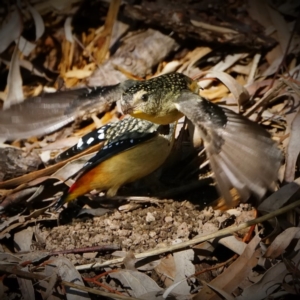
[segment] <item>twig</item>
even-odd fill
[[[275,211],[255,219],[242,223],[238,225],[232,226],[207,235],[174,245],[170,245],[170,246],[158,249],[152,250],[147,252],[134,254],[137,259],[142,258],[158,255],[168,252],[178,250],[212,239],[225,236],[259,223],[263,222],[277,216],[287,212],[295,208],[300,205],[300,199],[299,201],[294,202]],[[107,266],[114,264],[118,264],[123,262],[123,258],[117,258],[101,263],[90,264],[82,265],[76,267],[77,270],[82,270]]]
[[[239,255],[235,254],[233,256],[224,262],[218,264],[214,266],[206,268],[205,269],[195,273],[187,277],[186,279],[189,279],[200,275],[207,272],[220,268],[227,265],[228,264],[236,259],[238,256]]]
[[[16,192],[28,186],[27,183],[34,180],[39,178],[42,176],[47,176],[52,174],[59,169],[68,163],[87,154],[98,151],[103,144],[104,143],[100,143],[98,144],[93,146],[87,149],[87,150],[77,154],[76,155],[65,160],[49,166],[44,169],[38,170],[34,172],[29,173],[6,181],[0,182],[0,189],[4,189],[16,186],[19,186],[11,191],[11,193]]]
[[[239,255],[238,254],[234,254],[233,256],[226,261],[218,264],[209,268],[207,268],[196,273],[187,277],[187,278],[191,278],[199,275],[208,271],[211,271],[219,268],[224,266],[238,258]],[[252,234],[254,230],[256,225],[252,225],[245,236],[243,238],[243,242],[246,243],[250,241],[251,237]],[[255,211],[255,216],[257,215],[257,211]]]
[[[63,281],[61,281],[61,284],[66,286],[75,288],[79,290],[85,291],[89,293],[92,293],[98,295],[104,296],[115,299],[128,300],[142,300],[139,298],[135,298],[128,296],[119,295],[111,293],[105,292],[91,288],[83,286],[69,282]]]
[[[115,20],[116,20],[120,5],[121,1],[122,0],[112,0],[110,4],[105,23],[103,32],[102,32],[101,36],[98,41],[98,47],[100,43],[100,48],[97,54],[97,61],[100,65],[102,63],[109,49],[110,42],[112,34],[113,27]],[[104,42],[103,40],[104,37]]]
[[[278,94],[279,90],[285,86],[285,84],[283,81],[279,81],[278,85],[271,88],[265,93],[264,97],[263,97],[251,107],[248,111],[244,113],[244,116],[248,117],[252,115],[258,108],[268,103],[274,96]]]
[[[82,279],[86,281],[86,282],[90,282],[103,288],[107,290],[111,293],[114,294],[123,295],[122,293],[116,290],[115,290],[109,286],[98,281],[99,278],[104,277],[104,276],[114,272],[118,272],[119,271],[114,269],[100,274],[96,276],[91,278],[88,278],[86,277]]]
[[[91,247],[86,247],[80,248],[70,249],[55,251],[50,252],[49,256],[50,255],[54,255],[63,254],[76,253],[74,254],[83,253],[95,252],[112,251],[118,250],[120,249],[120,245],[112,244],[108,245],[102,245]]]
[[[299,85],[296,83],[291,82],[288,80],[284,78],[280,79],[295,92],[298,96],[299,98],[300,96]]]
[[[261,56],[261,54],[255,54],[255,56],[254,56],[250,72],[249,71],[249,75],[247,81],[248,84],[253,82],[256,70],[257,70],[258,64],[260,60]]]

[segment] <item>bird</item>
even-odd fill
[[[68,90],[59,91],[54,93],[43,93],[38,96],[29,98],[25,101],[21,103],[13,105],[8,109],[0,111],[0,139],[7,140],[23,139],[35,136],[42,136],[51,133],[72,122],[82,118],[87,119],[90,115],[104,112],[121,99],[122,93],[130,88],[135,86],[138,81],[130,79],[113,85],[105,86],[81,87]],[[183,80],[181,88],[186,88],[186,84]],[[174,120],[180,115],[176,110]],[[194,83],[187,77],[187,84]],[[182,82],[178,78],[178,83]],[[164,124],[171,123],[172,119],[171,121]]]
[[[224,197],[228,206],[232,203],[230,190],[233,186],[238,191],[242,201],[246,202],[252,194],[259,200],[270,190],[274,190],[274,184],[278,178],[278,173],[282,160],[282,153],[267,131],[258,124],[237,113],[213,103],[200,96],[197,82],[181,73],[169,73],[143,81],[129,82],[127,88],[123,88],[120,103],[123,113],[159,124],[165,124],[176,121],[183,115],[191,121],[201,136],[220,194]]]
[[[58,209],[63,205],[95,189],[99,191],[106,191],[106,197],[112,197],[116,195],[120,187],[127,183],[133,182],[151,173],[160,167],[170,154],[175,138],[175,134],[176,122],[165,125],[161,125],[151,122],[131,117],[127,117],[117,122],[112,122],[105,125],[92,131],[80,139],[77,144],[60,154],[57,158],[58,161],[71,157],[76,154],[97,143],[104,142],[104,146],[89,160],[88,160],[80,170],[71,176],[75,181],[68,190],[67,189],[54,205],[54,209]]]

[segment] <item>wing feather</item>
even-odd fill
[[[95,110],[101,112],[106,110],[111,104],[119,99],[120,95],[119,85],[109,86],[93,88],[82,88],[71,90],[45,94],[35,97],[30,98],[19,104],[14,105],[4,111],[0,111],[0,138],[8,140],[20,139],[48,134],[66,125],[87,112]]]
[[[230,203],[231,199],[229,191],[230,187],[235,187],[239,192],[243,200],[246,201],[252,192],[258,198],[262,198],[268,189],[272,189],[273,186],[278,177],[278,172],[282,159],[282,154],[268,132],[259,125],[232,111],[214,104],[202,98],[198,95],[185,91],[178,99],[175,105],[179,111],[186,115],[200,130],[210,162],[219,190],[226,200]]]

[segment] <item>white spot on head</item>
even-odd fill
[[[77,144],[77,149],[81,147],[84,143],[82,139],[83,138],[80,138]]]
[[[93,136],[92,138],[91,136],[87,141],[86,143],[89,144],[91,144],[94,140]]]
[[[98,138],[99,140],[103,140],[105,136],[106,135],[102,132],[103,133],[99,134]]]

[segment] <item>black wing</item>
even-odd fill
[[[71,157],[98,143],[105,141],[104,146],[88,161],[85,164],[81,169],[69,178],[77,178],[107,159],[117,154],[130,149],[141,143],[146,141],[159,134],[161,126],[145,120],[136,119],[136,118],[129,117],[121,120],[121,121],[109,123],[97,129],[95,129],[81,138],[78,143],[60,154],[55,160],[58,161]]]
[[[148,135],[149,133],[157,130],[158,125],[152,123],[148,121],[136,119],[136,118],[129,117],[117,122],[112,122],[93,130],[79,139],[78,143],[63,152],[55,158],[55,161],[61,161],[69,158],[99,143],[104,141],[108,141],[108,143],[112,143],[115,141],[138,139]]]
[[[93,130],[87,134],[81,137],[77,143],[63,152],[58,155],[55,159],[56,163],[57,162],[67,159],[76,155],[77,154],[82,152],[90,147],[91,147],[97,144],[106,140],[107,140],[107,136],[106,134],[108,130],[112,127],[112,123],[103,126],[99,128]]]

